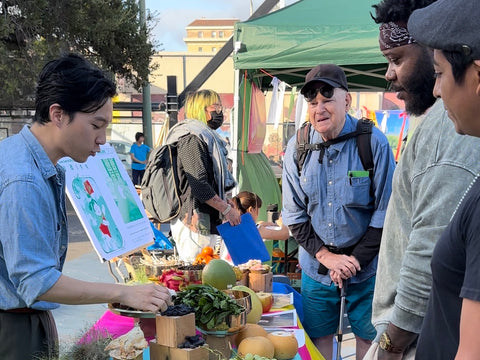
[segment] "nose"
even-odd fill
[[[321,113],[323,112],[325,108],[325,104],[321,101],[318,101],[314,108],[314,113]]]
[[[394,81],[396,78],[396,74],[394,70],[390,64],[389,65],[385,74],[385,79],[388,81]]]
[[[441,98],[441,93],[439,79],[437,78],[434,85],[433,92],[434,97],[439,98]]]
[[[106,130],[105,130],[100,133],[100,134],[96,139],[96,143],[100,145],[104,145],[106,142]]]

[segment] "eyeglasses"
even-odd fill
[[[319,93],[324,97],[329,99],[333,97],[335,88],[333,86],[326,84],[318,88],[316,87],[317,88],[308,89],[304,94],[304,98],[305,98],[308,103],[316,98],[318,93]]]
[[[214,108],[217,114],[220,114],[223,110],[223,106],[219,104],[214,104],[207,106],[206,109],[210,108]]]

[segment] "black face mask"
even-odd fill
[[[211,129],[215,130],[221,127],[224,121],[224,119],[223,112],[217,113],[216,111],[212,111],[211,113],[210,111],[211,118],[208,122],[207,120],[207,124]]]

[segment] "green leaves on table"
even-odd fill
[[[186,290],[177,293],[174,304],[184,304],[193,307],[195,310],[196,325],[201,328],[221,330],[228,329],[227,321],[229,316],[234,315],[238,315],[245,309],[225,293],[209,285],[189,285]]]

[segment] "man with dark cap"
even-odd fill
[[[480,355],[480,343],[478,339],[478,328],[480,320],[480,182],[478,174],[463,195],[449,224],[436,244],[431,261],[432,277],[432,287],[427,310],[417,348],[417,359],[478,359]],[[418,42],[434,49],[434,64],[436,79],[433,93],[437,97],[441,97],[448,114],[458,133],[480,137],[480,36],[478,32],[478,20],[480,16],[480,7],[477,0],[438,0],[436,3],[414,12],[407,23],[409,29]],[[478,162],[480,156],[467,154]]]
[[[391,191],[391,180],[395,164],[390,146],[384,134],[377,128],[373,126],[370,143],[374,164],[372,178],[362,164],[355,136],[347,139],[343,136],[356,131],[357,120],[349,115],[351,100],[345,74],[341,68],[332,64],[322,64],[311,70],[301,91],[308,103],[308,111],[310,124],[309,143],[318,145],[319,151],[308,151],[303,165],[299,170],[297,155],[297,140],[295,136],[289,141],[284,160],[283,185],[283,222],[288,225],[299,246],[299,262],[302,268],[302,298],[305,315],[304,327],[326,360],[332,359],[333,337],[339,323],[340,299],[337,285],[348,286],[346,292],[346,308],[356,340],[357,357],[362,358],[376,334],[371,322],[371,303],[373,295],[378,250],[386,210]]]
[[[467,138],[456,134],[452,123],[445,112],[443,103],[433,97],[434,75],[432,51],[418,43],[406,26],[409,17],[414,10],[429,5],[433,0],[385,0],[375,6],[374,20],[380,24],[380,49],[389,62],[385,77],[391,84],[391,88],[398,92],[397,96],[405,101],[406,110],[410,116],[410,123],[415,121],[419,124],[413,132],[410,124],[408,143],[394,173],[391,198],[388,206],[381,243],[374,296],[372,321],[377,331],[377,336],[365,359],[413,359],[415,355],[415,344],[423,322],[431,286],[430,261],[434,246],[447,225],[464,190],[480,170],[480,140],[472,137]]]

